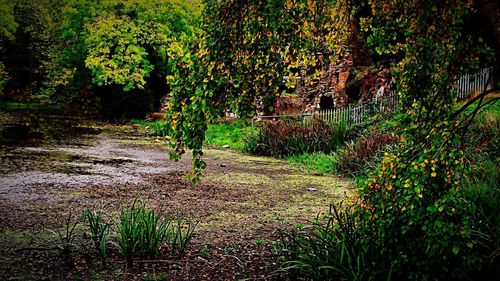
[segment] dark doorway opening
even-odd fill
[[[321,96],[320,99],[320,110],[330,109],[334,109],[334,102],[332,97],[330,96]]]

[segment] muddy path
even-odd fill
[[[137,127],[90,123],[63,123],[64,128],[46,129],[44,131],[59,130],[61,134],[53,133],[51,137],[43,133],[26,131],[12,137],[0,147],[0,276],[2,280],[143,280],[144,276],[154,276],[165,273],[171,280],[209,280],[268,279],[275,266],[271,253],[272,243],[279,229],[307,221],[328,208],[330,202],[341,200],[350,190],[351,183],[332,176],[307,174],[299,168],[271,158],[249,156],[236,151],[208,147],[205,157],[208,166],[202,182],[195,186],[184,179],[192,165],[188,154],[179,162],[168,161],[168,150],[162,140],[146,137]],[[166,214],[179,214],[199,222],[194,240],[185,257],[180,260],[165,261],[142,264],[131,270],[125,270],[116,250],[110,249],[111,267],[105,270],[85,259],[84,254],[77,252],[77,267],[72,269],[65,267],[56,251],[45,251],[53,239],[49,229],[59,228],[69,212],[79,214],[85,208],[95,209],[105,207],[110,218],[114,217],[121,204],[138,198]],[[9,129],[16,133],[15,125]]]

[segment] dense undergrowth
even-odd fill
[[[464,138],[463,149],[470,168],[463,176],[456,193],[449,197],[449,204],[461,209],[452,209],[450,215],[444,215],[445,207],[437,201],[424,209],[421,218],[433,217],[432,225],[422,223],[422,229],[412,229],[412,223],[420,223],[414,220],[398,226],[408,231],[404,237],[415,240],[405,245],[408,241],[400,241],[401,245],[394,245],[388,248],[385,241],[396,237],[377,237],[378,227],[388,227],[364,216],[363,202],[357,197],[347,199],[340,205],[333,205],[326,216],[319,217],[308,226],[283,232],[281,239],[275,244],[282,270],[276,273],[293,280],[408,280],[449,280],[497,280],[500,276],[500,221],[498,213],[500,199],[499,150],[500,115],[494,106],[478,116],[471,125]],[[375,166],[382,161],[383,154],[397,150],[396,140],[383,133],[389,125],[385,122],[376,122],[362,128],[351,128],[351,132],[357,131],[346,146],[331,154],[307,154],[294,157],[291,161],[299,161],[325,172],[338,172],[343,167],[347,173],[358,178],[364,187],[364,177],[371,178]],[[453,218],[458,221],[465,217],[468,227],[454,223]],[[458,235],[449,226],[465,231]],[[405,252],[413,252],[414,256],[406,256]],[[407,204],[409,213],[412,204]],[[329,160],[332,164],[324,166]],[[420,257],[430,256],[424,260]]]
[[[248,136],[245,141],[245,151],[257,155],[274,156],[272,157],[283,158],[293,155],[299,155],[305,153],[310,153],[319,152],[328,153],[334,150],[343,144],[344,140],[345,129],[345,125],[329,124],[319,120],[306,125],[296,122],[279,121],[275,122],[265,123],[261,126],[257,134],[253,134]]]
[[[471,280],[496,280],[500,273],[500,221],[498,215],[500,204],[499,150],[500,114],[494,105],[475,119],[464,138],[463,148],[471,169],[462,176],[461,191],[450,197],[455,206],[462,206],[455,216],[467,216],[468,228],[466,243],[460,242],[452,229],[446,230],[445,224],[462,227],[440,214],[444,209],[438,202],[426,208],[429,213],[437,212],[437,218],[432,224],[413,233],[415,258],[404,255],[395,260],[396,254],[376,237],[376,223],[363,217],[360,211],[362,204],[357,197],[347,199],[340,205],[333,205],[327,215],[319,217],[308,226],[283,232],[275,247],[281,269],[274,274],[295,280],[398,280],[428,278],[441,281],[445,272],[456,279]],[[228,145],[232,148],[256,154],[284,158],[289,162],[304,166],[309,172],[334,173],[356,178],[361,186],[387,154],[395,153],[399,149],[397,137],[393,135],[394,123],[390,116],[376,116],[368,121],[348,128],[321,123],[309,127],[289,122],[266,123],[255,127],[245,127],[237,123],[210,124],[207,135],[207,143],[217,146]],[[443,227],[439,235],[427,235],[425,245],[436,245],[435,249],[422,249],[419,245],[422,233],[429,233],[428,227],[434,229]],[[435,255],[432,260],[419,260],[418,256]],[[400,246],[402,250],[409,251],[405,246]],[[422,272],[422,268],[427,268],[428,272]],[[399,225],[403,229],[409,225]],[[425,267],[424,262],[432,267]]]

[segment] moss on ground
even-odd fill
[[[243,194],[247,197],[244,202],[224,202],[222,209],[231,209],[230,213],[222,211],[208,217],[206,227],[221,227],[221,225],[245,225],[249,219],[261,223],[272,221],[278,213],[283,220],[300,221],[313,218],[316,214],[327,210],[330,203],[341,200],[348,194],[352,192],[353,183],[333,176],[305,174],[295,166],[273,158],[248,156],[234,151],[209,150],[206,158],[223,160],[232,165],[226,169],[212,170],[207,171],[204,181],[217,185],[222,185],[236,192]],[[250,195],[246,194],[249,189]]]

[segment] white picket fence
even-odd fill
[[[457,98],[460,100],[465,99],[470,96],[479,93],[483,91],[490,86],[491,80],[490,78],[493,74],[493,68],[486,68],[475,74],[471,75],[467,74],[462,76],[456,83],[457,85]]]
[[[384,112],[393,111],[399,107],[399,99],[397,93],[392,93],[389,95],[380,97],[358,104],[351,104],[347,107],[338,109],[322,110],[314,113],[305,118],[303,122],[310,122],[315,119],[320,119],[329,123],[339,123],[349,125],[360,123],[377,113]]]
[[[400,106],[398,93],[393,92],[389,95],[380,97],[358,104],[351,104],[346,108],[323,110],[314,113],[308,118],[303,119],[306,123],[313,119],[320,119],[327,122],[351,125],[363,122],[368,118],[378,113],[392,111],[396,110]],[[456,81],[457,91],[457,97],[460,101],[470,96],[482,92],[485,88],[489,87],[490,78],[493,73],[494,72],[490,67],[472,75],[465,75]]]
[[[252,121],[275,120],[287,120],[293,122],[299,121],[306,124],[310,124],[313,120],[318,119],[331,123],[344,124],[348,126],[362,122],[366,120],[377,113],[395,111],[400,105],[398,94],[393,91],[391,94],[357,104],[351,104],[345,108],[322,110],[310,114],[288,115],[264,116],[255,116]],[[482,92],[485,88],[489,87],[490,78],[493,73],[493,69],[488,68],[482,70],[477,73],[472,75],[466,74],[456,81],[457,97],[460,101],[472,95]]]

